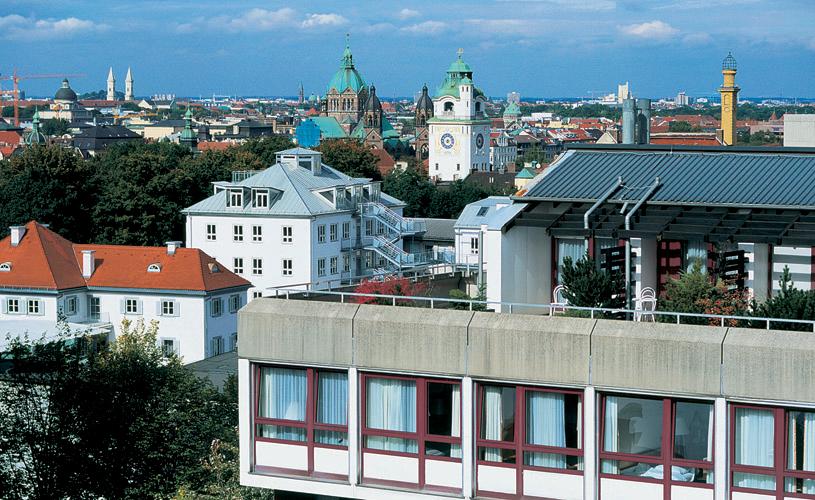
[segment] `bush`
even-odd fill
[[[566,289],[562,294],[571,305],[582,307],[610,308],[615,309],[625,307],[625,295],[619,292],[625,287],[622,274],[618,273],[613,274],[605,270],[599,268],[595,261],[587,256],[583,257],[574,263],[570,257],[565,257],[563,265],[563,284]]]
[[[721,280],[714,283],[709,275],[701,269],[701,261],[697,260],[690,271],[682,272],[677,279],[670,278],[658,303],[659,310],[683,313],[733,315],[745,315],[748,305],[745,293],[741,291],[729,291]],[[694,324],[702,324],[721,325],[720,320],[699,318],[685,318],[682,322]],[[665,321],[675,321],[667,315],[660,318]],[[735,326],[735,321],[728,321],[729,326]]]
[[[486,286],[480,285],[478,294],[474,297],[472,297],[464,291],[457,289],[453,289],[449,291],[449,298],[462,301],[486,301]],[[472,304],[472,309],[470,308],[470,304],[465,302],[451,302],[449,306],[453,309],[462,310],[484,311],[487,309],[486,304]]]
[[[369,280],[359,284],[354,291],[355,293],[366,294],[398,296],[421,296],[425,294],[426,290],[426,286],[421,283],[414,283],[406,278],[398,278],[381,281]],[[354,297],[354,303],[366,304],[393,305],[393,299],[388,297]],[[414,305],[414,300],[396,300],[396,305]]]
[[[780,292],[760,305],[753,301],[752,307],[754,316],[760,317],[808,320],[815,320],[815,290],[806,291],[795,288],[788,269],[786,265],[779,280]],[[787,323],[771,323],[772,328],[792,330],[811,331],[812,325]]]

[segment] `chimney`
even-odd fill
[[[622,144],[635,144],[636,113],[636,107],[635,100],[631,98],[627,98],[623,100],[622,125]]]
[[[637,129],[636,133],[637,137],[637,142],[640,144],[650,144],[650,132],[651,110],[651,99],[641,98],[636,100],[637,116]]]
[[[11,244],[12,247],[17,247],[22,239],[26,231],[25,226],[10,226]]]
[[[169,255],[173,255],[176,253],[177,249],[181,248],[183,242],[179,241],[168,241],[167,243],[166,241],[167,250],[167,254]]]
[[[312,155],[311,159],[312,165],[312,175],[321,175],[321,154],[317,153]]]
[[[82,274],[83,278],[90,278],[93,274],[95,270],[95,250],[82,250]]]

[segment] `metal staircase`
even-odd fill
[[[415,254],[403,251],[402,239],[406,236],[412,236],[423,232],[427,229],[424,221],[419,221],[401,216],[381,203],[373,202],[360,203],[360,214],[363,220],[372,220],[381,223],[387,230],[386,234],[367,235],[364,237],[366,244],[364,249],[373,251],[384,258],[397,270],[402,270],[431,263],[430,255],[425,254]]]
[[[379,221],[386,225],[393,232],[398,233],[402,236],[411,235],[426,231],[426,224],[422,221],[403,217],[382,204],[375,202],[368,202],[360,204],[360,213],[363,218],[371,218]]]

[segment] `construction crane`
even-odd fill
[[[9,80],[13,82],[13,90],[0,90],[0,95],[12,95],[13,99],[14,121],[14,126],[19,127],[19,83],[21,80],[36,79],[41,79],[77,77],[84,77],[84,74],[44,74],[18,75],[16,70],[14,70],[13,74],[9,76],[0,75],[0,81]]]
[[[142,112],[138,112],[123,114],[113,113],[114,123],[119,123],[120,120],[138,117],[154,117],[158,114],[154,112],[144,111],[140,111]]]

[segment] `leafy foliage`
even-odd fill
[[[324,163],[352,177],[364,177],[379,180],[381,176],[377,167],[378,160],[369,149],[359,141],[354,139],[332,139],[323,141],[316,149],[322,153],[322,158]]]
[[[44,121],[41,127],[42,133],[47,136],[61,136],[67,133],[69,128],[69,121],[62,119],[49,119]]]
[[[472,297],[464,291],[457,289],[453,289],[449,291],[449,298],[462,301],[468,301],[472,300],[477,301],[486,301],[486,285],[481,285],[476,296]],[[487,309],[486,304],[472,304],[472,307],[469,303],[461,302],[454,302],[449,304],[452,309],[464,310],[483,311]]]
[[[729,291],[723,282],[719,280],[714,283],[710,276],[703,270],[701,261],[696,260],[690,271],[680,273],[680,278],[668,280],[663,294],[658,303],[658,308],[661,310],[684,313],[732,315],[742,315],[746,313],[748,304],[744,292],[738,291]],[[684,318],[681,322],[696,324],[703,324],[708,323],[719,326],[720,321],[715,319],[707,320],[700,318]]]
[[[690,123],[686,121],[671,121],[669,124],[669,132],[700,132],[702,131],[701,127],[695,127]]]
[[[619,273],[611,273],[598,267],[595,261],[587,256],[584,256],[574,263],[572,258],[567,256],[563,263],[563,284],[565,288],[563,295],[571,305],[582,307],[615,308],[622,308],[625,304],[625,296],[617,292],[624,288],[623,276]]]
[[[406,278],[399,278],[381,281],[373,280],[362,281],[353,292],[363,294],[402,296],[421,296],[425,294],[426,290],[426,285],[422,283],[415,283]],[[355,303],[364,304],[369,304],[392,305],[394,299],[383,297],[354,297]],[[414,301],[406,299],[402,300],[396,299],[396,305],[412,305]]]
[[[758,317],[809,320],[815,320],[815,290],[802,290],[795,288],[794,283],[791,278],[789,269],[786,265],[779,280],[780,291],[772,297],[767,299],[764,303],[760,304],[753,302],[752,307],[754,316]],[[797,325],[792,323],[772,323],[772,328],[783,329],[804,330],[811,331],[811,326],[806,324]]]

